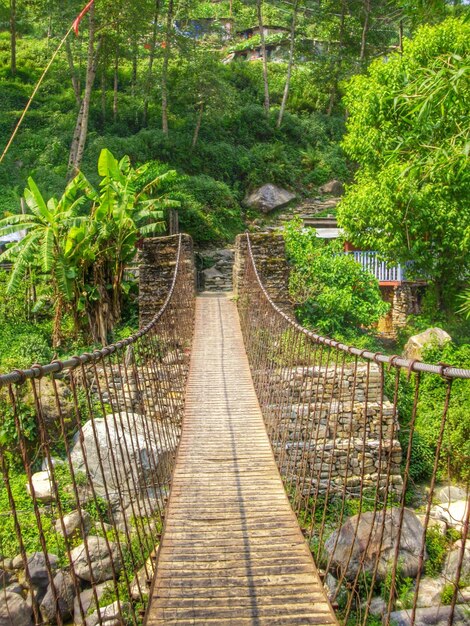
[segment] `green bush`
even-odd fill
[[[372,274],[366,271],[349,255],[342,254],[341,241],[326,244],[316,238],[315,229],[302,229],[301,219],[289,223],[285,230],[287,254],[294,265],[290,280],[290,292],[297,305],[297,314],[302,324],[318,329],[322,333],[333,334],[370,326],[387,312],[389,305],[382,300],[377,280]]]

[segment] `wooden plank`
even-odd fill
[[[165,624],[270,625],[301,625],[334,626],[337,621],[329,604],[309,550],[288,500],[276,466],[253,385],[235,306],[225,295],[218,294],[197,298],[195,334],[188,381],[183,429],[174,472],[156,574],[146,619],[147,626]]]

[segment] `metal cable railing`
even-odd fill
[[[253,379],[276,460],[288,494],[301,523],[332,603],[343,624],[420,624],[432,614],[439,624],[465,623],[468,613],[470,573],[468,537],[470,510],[469,492],[470,460],[465,432],[469,430],[470,370],[444,365],[433,365],[358,349],[302,328],[274,303],[260,280],[248,234],[244,278],[239,293],[239,312]],[[461,443],[457,446],[454,432],[460,428]]]
[[[6,614],[12,621],[31,618],[35,624],[52,623],[99,624],[112,623],[142,624],[152,577],[176,450],[180,435],[194,313],[194,287],[192,259],[185,250],[180,237],[173,279],[166,301],[150,323],[127,339],[93,352],[0,376],[0,468],[4,483],[0,498],[2,510],[10,513],[0,515],[0,545],[2,584],[0,615]]]

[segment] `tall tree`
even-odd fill
[[[11,48],[10,59],[10,70],[12,75],[15,76],[17,71],[16,56],[16,39],[17,35],[16,30],[16,0],[10,0],[10,39],[11,43],[10,50]]]
[[[290,83],[293,63],[295,44],[295,34],[297,14],[300,0],[295,0],[294,2],[290,35],[290,46],[286,80],[284,88],[282,100],[277,121],[277,127],[280,128],[286,107],[290,87]]]
[[[158,27],[158,21],[160,16],[161,0],[155,0],[153,18],[153,23],[152,34],[150,42],[149,58],[148,63],[147,74],[144,89],[143,121],[142,121],[144,128],[147,124],[148,120],[148,110],[150,98],[153,75],[153,68],[156,54],[156,50]]]
[[[86,75],[84,92],[77,118],[70,151],[68,167],[70,173],[74,174],[80,169],[87,137],[91,98],[96,75],[101,39],[95,46],[95,34],[96,28],[94,3],[89,10],[89,23],[88,46]]]
[[[470,148],[470,133],[468,122],[470,103],[468,56],[470,52],[470,24],[456,19],[449,19],[436,26],[423,26],[414,39],[405,43],[403,54],[391,54],[387,63],[377,59],[370,67],[367,76],[356,75],[347,86],[345,102],[350,114],[344,144],[346,153],[360,165],[354,181],[340,204],[338,217],[350,241],[356,245],[378,250],[391,262],[414,262],[408,271],[434,281],[443,303],[446,291],[455,287],[470,269],[470,212],[468,201],[470,182],[468,159]]]
[[[161,82],[162,100],[162,129],[164,134],[168,135],[169,131],[168,124],[168,68],[171,51],[171,47],[173,24],[173,20],[174,4],[173,0],[169,0],[167,10],[165,41]]]
[[[260,33],[260,37],[262,57],[263,71],[264,95],[264,106],[266,113],[269,113],[270,105],[269,85],[268,78],[268,73],[267,54],[264,28],[262,12],[262,6],[263,0],[257,0],[257,5],[256,3],[257,11],[258,22]]]

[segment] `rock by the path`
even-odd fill
[[[79,596],[75,596],[73,610],[74,618],[74,622],[77,626],[81,626],[84,622],[81,615],[80,604],[81,604],[85,617],[96,608],[95,594],[92,588],[88,588],[81,592]],[[109,582],[105,582],[95,586],[96,596],[99,602],[100,600],[107,591],[113,589],[113,584]]]
[[[72,616],[74,603],[75,589],[71,573],[60,571],[55,576],[53,581],[58,600],[58,610],[57,607],[51,585],[49,585],[47,592],[40,605],[41,613],[45,620],[52,623],[58,623],[58,611],[63,621],[67,620]]]
[[[74,570],[77,576],[82,579],[91,582],[92,578],[95,582],[102,582],[113,578],[113,565],[117,576],[121,570],[122,566],[117,543],[109,542],[109,551],[106,539],[96,536],[88,536],[87,541],[90,563],[88,563],[86,551],[84,542],[71,551],[71,558]]]
[[[450,335],[445,331],[437,327],[430,328],[423,332],[410,337],[404,348],[404,356],[409,359],[417,359],[421,360],[424,349],[433,345],[441,347],[452,340]]]
[[[387,603],[382,597],[379,596],[372,598],[370,603],[369,610],[370,614],[374,616],[382,616],[387,610]]]
[[[433,607],[417,609],[414,624],[414,626],[447,626],[451,610],[451,606],[443,606],[437,607]],[[394,626],[411,626],[411,617],[412,613],[411,609],[392,612],[390,615],[390,623]],[[456,606],[454,614],[453,626],[468,626],[468,609],[462,606]]]
[[[63,534],[67,537],[78,536],[83,536],[82,525],[83,524],[85,535],[89,532],[91,525],[91,518],[89,513],[84,510],[75,510],[63,517],[63,527],[59,518],[54,525],[57,532]]]
[[[437,606],[441,604],[441,593],[447,581],[442,577],[435,578],[427,577],[421,578],[418,594],[417,607],[423,608],[433,606]]]
[[[130,586],[130,590],[131,598],[135,601],[139,601],[141,596],[140,597],[140,593],[144,594],[148,594],[150,590],[150,586],[151,580],[153,576],[154,570],[154,562],[152,558],[149,558],[146,563],[146,566],[144,566],[138,571],[136,575],[132,581]]]
[[[134,484],[144,491],[146,484],[156,476],[158,484],[164,484],[169,474],[169,459],[172,449],[165,446],[164,439],[160,440],[146,417],[137,414],[123,413],[95,419],[94,423],[97,439],[96,443],[91,420],[85,423],[82,430],[83,441],[81,446],[76,435],[71,455],[72,461],[76,470],[85,471],[85,462],[82,450],[83,446],[96,493],[102,497],[106,497],[105,483],[113,506],[126,506],[135,494]],[[103,473],[100,466],[100,457],[103,467]],[[114,455],[114,464],[111,454],[111,449]]]
[[[462,548],[462,540],[458,540],[453,546],[446,558],[443,570],[444,576],[450,581],[455,581]],[[465,545],[461,571],[460,576],[461,581],[470,579],[470,541],[467,541]]]
[[[295,199],[295,194],[271,184],[267,184],[255,190],[245,198],[244,202],[246,206],[260,210],[265,213],[268,213],[276,209],[284,206]]]
[[[466,490],[456,486],[448,485],[437,490],[435,496],[435,500],[441,503],[446,503],[458,501],[467,499],[467,495]]]
[[[16,593],[22,595],[25,588],[19,582],[15,582],[11,584],[5,590],[12,593]]]
[[[384,580],[395,553],[398,534],[400,511],[399,507],[385,511],[385,522],[382,540],[380,542],[384,511],[377,512],[374,520],[374,512],[368,512],[349,518],[341,528],[330,536],[325,545],[328,556],[332,558],[333,567],[342,572],[346,568],[346,578],[352,580],[355,576],[362,561],[364,549],[368,548],[364,556],[363,569],[369,572],[373,571],[377,555],[380,554],[377,575],[377,580]],[[418,570],[418,564],[424,529],[413,511],[405,508],[398,556],[403,575],[409,577],[416,577]],[[352,544],[353,548],[348,566],[348,561]],[[357,524],[357,535],[354,540],[356,526]]]
[[[36,593],[36,598],[39,603],[41,602],[47,591],[49,584],[49,580],[48,569],[46,561],[46,555],[42,552],[35,552],[28,556],[27,563],[28,569],[32,584]],[[47,555],[52,576],[54,575],[58,568],[58,556],[51,554]]]
[[[319,192],[323,194],[330,194],[336,196],[342,196],[344,193],[344,188],[343,184],[339,181],[335,179],[330,181],[319,187]]]
[[[53,491],[53,486],[50,477],[49,472],[47,470],[34,473],[32,476],[32,488],[35,497],[38,501],[46,504],[52,502],[54,498]],[[30,485],[29,482],[26,486],[28,493],[32,496]]]
[[[123,615],[124,617],[124,623],[128,623],[125,620],[125,616],[130,610],[130,603],[120,601],[120,607],[118,601],[115,602],[105,607],[103,607],[96,611],[86,618],[86,626],[96,626],[100,621],[100,615],[102,623],[108,626],[122,626],[123,622]]]
[[[203,274],[205,278],[206,279],[223,278],[223,274],[215,267],[211,267],[203,271]]]
[[[31,626],[33,622],[32,617],[32,611],[24,599],[18,593],[14,593],[10,591],[0,593],[0,626]]]
[[[0,589],[7,587],[10,582],[11,578],[11,576],[8,572],[3,569],[0,568]]]
[[[458,530],[461,531],[464,525],[467,513],[467,508],[469,504],[467,500],[460,500],[453,502],[440,504],[433,507],[432,512],[432,516],[443,521],[449,526]]]

